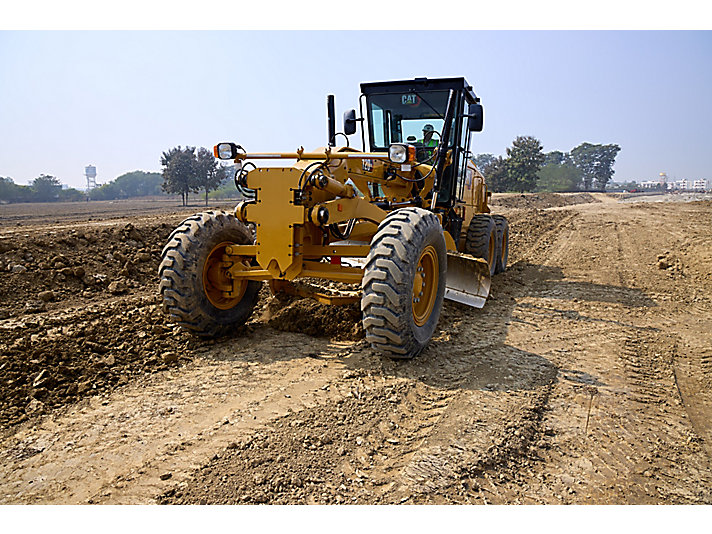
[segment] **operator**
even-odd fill
[[[422,150],[422,157],[418,159],[422,160],[420,161],[426,160],[432,157],[433,152],[433,148],[437,147],[438,143],[437,140],[433,139],[434,127],[430,124],[426,124],[423,128],[423,138],[418,140],[417,143],[421,143],[425,150]]]

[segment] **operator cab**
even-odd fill
[[[454,90],[455,110],[447,144],[447,150],[452,150],[451,164],[443,171],[437,203],[437,207],[451,208],[461,196],[465,181],[470,144],[470,132],[482,130],[483,112],[477,96],[464,78],[447,78],[437,79],[417,78],[413,80],[361,83],[360,109],[362,118],[365,101],[367,127],[362,129],[362,140],[365,148],[367,133],[370,152],[386,152],[393,143],[406,143],[416,147],[416,160],[433,166],[435,149],[443,145],[442,135],[450,90]],[[344,120],[354,119],[353,115]]]

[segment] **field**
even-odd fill
[[[437,332],[427,350],[412,361],[393,361],[374,352],[363,339],[359,307],[332,308],[311,301],[271,296],[265,289],[251,321],[228,338],[203,341],[181,331],[163,315],[157,293],[157,270],[164,241],[179,221],[204,207],[179,208],[174,201],[160,200],[0,206],[0,504],[160,504],[346,504],[712,504],[712,201],[665,197],[666,203],[598,194],[567,195],[494,195],[492,212],[507,215],[511,226],[509,271],[493,278],[492,294],[483,310],[446,302]],[[232,209],[231,203],[210,207]]]

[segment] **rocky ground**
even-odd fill
[[[350,503],[481,504],[548,503],[643,504],[712,503],[712,483],[712,232],[708,223],[712,202],[621,203],[606,195],[496,195],[492,209],[510,220],[510,270],[494,278],[491,298],[481,311],[446,301],[438,330],[427,350],[413,361],[392,361],[374,352],[363,339],[358,306],[334,308],[303,299],[272,297],[265,289],[252,320],[228,339],[200,340],[179,330],[161,313],[155,272],[164,240],[181,219],[198,209],[164,209],[153,216],[108,206],[105,218],[69,207],[52,215],[53,225],[31,212],[0,213],[0,503],[247,503]]]

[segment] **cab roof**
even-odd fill
[[[472,87],[467,82],[464,77],[446,78],[437,78],[429,79],[424,77],[409,80],[371,82],[365,82],[360,84],[361,92],[366,95],[372,94],[405,93],[416,91],[448,90],[451,89],[464,92],[468,103],[474,103],[479,102],[479,98],[474,93]]]

